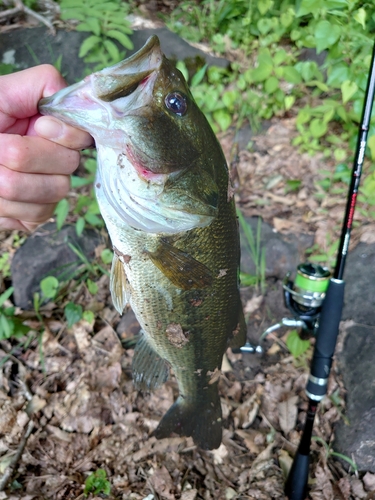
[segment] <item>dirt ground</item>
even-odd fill
[[[25,500],[53,500],[82,498],[86,477],[99,468],[104,469],[111,486],[110,499],[180,500],[282,499],[285,478],[298,444],[306,415],[307,401],[304,391],[308,374],[308,356],[296,362],[285,347],[285,336],[267,341],[264,356],[228,352],[222,367],[219,384],[223,413],[224,436],[220,449],[206,452],[196,447],[191,438],[177,437],[157,440],[151,434],[178,393],[174,376],[160,389],[150,394],[135,391],[131,375],[133,348],[132,339],[139,329],[133,313],[129,310],[121,320],[110,301],[108,276],[103,275],[98,282],[99,290],[93,300],[84,283],[70,283],[66,298],[96,312],[94,325],[81,321],[67,329],[61,305],[50,303],[41,309],[41,319],[29,312],[18,311],[31,328],[29,345],[20,346],[17,340],[0,341],[0,475],[9,473],[8,465],[18,450],[19,456],[0,499]],[[316,181],[323,176],[322,170],[333,169],[319,155],[312,157],[298,152],[290,143],[294,136],[293,115],[273,122],[266,131],[252,138],[253,148],[238,151],[233,131],[219,137],[230,166],[238,205],[246,215],[259,215],[280,232],[312,233],[322,249],[328,250],[327,232],[334,238],[338,237],[345,201],[339,197],[319,198]],[[315,422],[314,435],[322,438],[312,442],[309,498],[315,500],[375,499],[375,474],[351,474],[328,453],[335,424],[344,412],[345,391],[334,364],[329,383],[328,395],[321,404]],[[285,314],[280,283],[269,281],[264,294],[248,287],[241,290],[246,315],[249,319],[249,336],[256,339],[262,331]],[[24,236],[13,232],[0,234],[0,251],[14,254],[16,242]],[[360,240],[368,241],[372,226],[362,214],[357,215],[362,227],[353,232],[353,246]],[[301,171],[303,175],[301,190],[285,195],[286,180],[301,179]],[[1,293],[9,282],[5,280],[0,286]],[[343,323],[341,340],[346,331]]]

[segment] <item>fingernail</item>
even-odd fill
[[[34,128],[37,134],[47,139],[58,139],[63,133],[63,124],[57,120],[53,118],[49,117],[40,117],[35,123]]]

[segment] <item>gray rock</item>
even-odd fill
[[[327,51],[325,50],[321,52],[318,54],[315,48],[303,48],[300,52],[298,59],[301,61],[313,61],[317,63],[318,67],[322,67],[325,62],[327,55]]]
[[[344,348],[339,358],[339,367],[343,377],[345,388],[347,389],[346,414],[349,421],[349,426],[342,419],[338,422],[335,432],[334,450],[354,459],[360,471],[368,471],[375,472],[375,365],[374,361],[375,343],[375,328],[361,325],[355,325],[349,329],[344,344]],[[344,466],[348,466],[347,462],[343,462]]]
[[[80,45],[90,34],[86,32],[68,31],[59,30],[55,36],[45,27],[36,27],[16,30],[0,34],[0,62],[11,63],[19,70],[45,63],[54,64],[61,55],[61,72],[69,84],[73,83],[84,78],[84,68],[83,61],[78,56]],[[214,57],[190,45],[177,35],[171,32],[166,28],[146,29],[134,31],[130,37],[134,45],[134,50],[125,52],[127,57],[141,48],[151,34],[157,34],[160,39],[162,48],[167,57],[176,60],[196,59],[197,57],[211,65],[226,67],[230,64],[226,59]]]
[[[192,46],[178,35],[165,28],[157,28],[155,29],[144,29],[134,31],[131,37],[134,47],[134,52],[140,49],[151,35],[155,34],[159,37],[162,49],[167,58],[174,60],[179,60],[194,59],[198,58],[204,61],[209,65],[213,65],[221,67],[229,67],[229,62],[226,58],[215,57],[197,48]]]
[[[349,253],[345,267],[344,275],[344,279],[346,283],[345,290],[345,304],[343,312],[343,319],[351,319],[358,323],[375,326],[375,244],[370,245],[363,243],[359,243],[355,249]]]
[[[270,127],[272,123],[270,120],[263,120],[254,128],[249,123],[245,123],[238,129],[232,126],[229,130],[233,130],[235,134],[234,143],[237,143],[239,152],[240,151],[248,149],[249,143],[252,141],[253,137],[263,132],[266,132]],[[252,151],[261,151],[258,143],[254,143],[250,146]]]
[[[48,276],[54,276],[62,281],[72,278],[82,262],[70,247],[69,243],[83,253],[89,261],[93,260],[96,247],[103,242],[103,237],[93,230],[89,229],[85,230],[79,238],[73,225],[66,225],[58,232],[55,223],[48,223],[36,230],[16,252],[13,259],[11,269],[15,304],[24,309],[32,309],[34,292],[40,292],[39,281]]]
[[[89,34],[75,31],[67,32],[59,30],[54,36],[46,27],[19,29],[0,34],[0,62],[7,62],[14,65],[19,70],[46,63],[55,64],[61,55],[61,72],[68,83],[73,83],[83,78],[84,74],[83,60],[78,58],[79,49],[82,42]]]
[[[260,249],[265,248],[266,264],[266,277],[270,277],[283,279],[288,272],[294,272],[299,264],[303,261],[303,256],[307,248],[311,247],[314,239],[313,235],[306,235],[282,234],[277,232],[268,224],[262,221],[261,228],[261,234]],[[240,227],[241,247],[241,271],[253,275],[256,273],[256,268],[243,230]],[[257,233],[258,217],[244,218],[251,229],[255,240]]]
[[[344,348],[338,356],[338,365],[343,377],[345,387],[347,391],[346,414],[349,421],[348,426],[341,419],[336,427],[334,449],[347,456],[354,458],[360,470],[375,472],[375,365],[374,360],[375,342],[375,246],[361,243],[348,255],[344,273],[345,285],[345,303],[342,317],[346,320],[350,319],[355,321],[355,325],[349,329],[344,344]],[[346,462],[342,463],[347,466]]]

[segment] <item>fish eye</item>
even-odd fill
[[[185,96],[178,92],[173,92],[168,94],[165,98],[165,103],[167,108],[171,111],[179,116],[183,116],[186,113],[187,109],[187,101]]]

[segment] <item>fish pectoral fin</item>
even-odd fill
[[[115,252],[113,257],[110,278],[110,288],[113,304],[116,309],[121,315],[129,300],[130,295],[129,286],[125,272],[124,265],[119,258],[116,252]]]
[[[143,333],[135,348],[132,364],[132,369],[134,385],[137,390],[149,391],[157,388],[167,381],[169,374],[169,369],[166,361],[158,355],[148,342],[144,334]]]
[[[213,278],[212,274],[209,268],[192,257],[188,254],[170,244],[166,240],[162,240],[157,250],[153,252],[146,252],[156,267],[177,287],[184,290],[204,288],[212,284]]]
[[[237,325],[228,340],[228,346],[233,349],[238,349],[243,346],[246,342],[247,332],[247,327],[244,316],[241,303],[240,306],[240,311]]]

